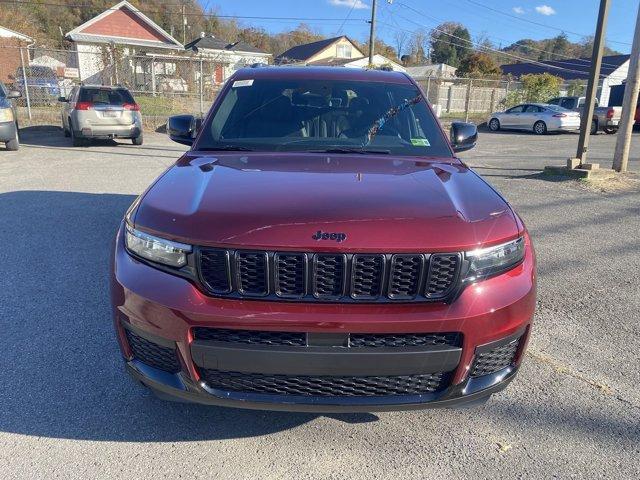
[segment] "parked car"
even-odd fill
[[[17,114],[15,105],[11,100],[20,97],[20,92],[16,91],[8,90],[4,84],[0,81],[0,142],[4,143],[7,150],[14,151],[19,149],[19,130]]]
[[[111,139],[120,138],[131,139],[134,145],[141,145],[143,141],[142,119],[139,105],[135,101],[131,93],[126,88],[118,86],[107,86],[82,85],[73,88],[68,98],[60,97],[60,101],[64,103],[64,107],[61,113],[62,126],[65,136],[71,137],[74,146],[80,146],[92,139]]]
[[[536,134],[542,135],[554,131],[574,131],[579,129],[580,125],[580,118],[579,114],[555,105],[535,103],[517,105],[503,112],[495,112],[491,114],[487,123],[488,127],[491,131],[497,131],[501,129],[512,129],[532,131]]]
[[[594,134],[601,130],[608,134],[613,134],[617,132],[621,116],[622,107],[599,107],[597,98],[590,131],[591,134]],[[566,109],[582,114],[585,106],[585,97],[573,96],[565,96],[551,99],[546,103],[560,106]]]
[[[29,91],[29,103],[33,106],[54,104],[60,94],[60,90],[57,77],[54,71],[50,67],[33,65],[25,68],[26,80]],[[25,78],[22,67],[18,67],[14,75],[14,86],[26,99],[25,84]]]
[[[167,124],[170,138],[192,147],[132,204],[120,226],[112,252],[111,297],[117,334],[129,374],[164,398],[247,408],[319,411],[366,411],[466,405],[483,402],[514,379],[530,334],[536,299],[535,253],[525,226],[506,201],[455,155],[476,144],[477,130],[473,124],[454,122],[448,137],[442,130],[417,83],[400,72],[312,67],[264,67],[238,70],[227,82],[200,127],[192,115],[172,117]]]

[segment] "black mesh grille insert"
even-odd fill
[[[306,295],[306,254],[284,253],[275,254],[274,260],[275,268],[275,288],[276,294],[282,297],[296,298]]]
[[[229,391],[281,395],[320,396],[324,397],[410,395],[425,394],[432,393],[446,387],[446,381],[447,375],[443,373],[396,376],[378,376],[356,377],[270,375],[221,371],[215,370],[201,369],[201,372],[206,383],[210,388]]]
[[[353,259],[352,268],[353,270],[351,279],[351,295],[353,298],[372,299],[379,297],[382,290],[382,284],[384,272],[384,256],[380,255],[355,255]]]
[[[318,254],[314,260],[313,280],[314,288],[314,295],[319,298],[336,298],[342,296],[344,292],[345,262],[345,255],[332,255]]]
[[[353,348],[399,347],[425,347],[443,345],[455,347],[461,346],[461,335],[457,333],[440,333],[418,334],[360,334],[352,333],[350,335],[349,346]]]
[[[420,288],[420,274],[422,266],[422,256],[418,255],[394,255],[391,261],[388,297],[395,299],[410,299],[416,297]]]
[[[262,296],[268,294],[267,259],[266,253],[262,252],[236,252],[236,266],[238,282],[238,291],[245,295]]]
[[[425,291],[425,296],[432,298],[438,298],[446,296],[455,284],[456,279],[460,264],[460,259],[458,254],[433,254],[430,259],[430,266]]]
[[[519,345],[520,339],[516,339],[509,343],[499,347],[497,347],[486,353],[481,353],[477,355],[470,375],[472,377],[478,377],[496,372],[513,364],[517,350]]]
[[[278,346],[306,346],[306,334],[295,332],[277,332],[227,329],[222,329],[203,327],[197,327],[193,329],[194,340],[209,340],[221,342],[267,345]]]
[[[138,335],[127,329],[125,329],[129,345],[135,358],[148,365],[172,373],[178,373],[181,369],[176,353],[175,348],[164,347],[146,339]]]
[[[457,290],[462,264],[462,253],[410,254],[349,254],[231,250],[203,247],[197,249],[199,261],[197,267],[200,278],[199,286],[212,295],[235,298],[244,297],[259,297],[270,300],[311,302],[315,301],[348,303],[357,302],[404,302],[449,301]]]
[[[202,277],[207,287],[212,291],[218,293],[226,293],[231,290],[228,255],[226,250],[203,249],[200,254],[200,268]]]

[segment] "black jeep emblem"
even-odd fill
[[[323,232],[319,229],[312,237],[313,239],[318,241],[323,240],[331,240],[335,241],[339,243],[346,240],[347,236],[345,233],[335,232],[331,233],[327,232]]]

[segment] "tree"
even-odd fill
[[[427,31],[423,29],[419,29],[413,32],[409,40],[410,59],[409,63],[419,65],[427,63],[429,56],[428,52],[430,39]]]
[[[376,38],[374,42],[374,53],[382,55],[391,60],[398,62],[400,61],[398,57],[394,48],[386,43],[380,39]],[[369,44],[368,39],[365,43],[361,44],[355,41],[354,42],[359,49],[366,55],[368,55],[369,49]]]
[[[394,34],[394,39],[396,50],[397,57],[400,58],[403,56],[405,46],[407,42],[408,38],[408,34],[403,30],[397,30]]]
[[[459,66],[461,61],[471,53],[473,43],[472,43],[469,31],[461,24],[453,22],[445,22],[431,32],[431,59],[433,63],[444,63],[455,67]]]
[[[499,78],[501,75],[501,70],[492,57],[485,53],[480,52],[476,52],[469,55],[461,61],[457,71],[457,75],[472,78]]]
[[[559,96],[561,86],[563,82],[562,78],[546,73],[541,74],[528,74],[520,76],[521,88],[510,92],[507,96],[501,103],[506,107],[525,102],[546,102],[551,98]]]

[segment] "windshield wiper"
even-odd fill
[[[390,154],[390,150],[374,149],[367,149],[356,147],[336,147],[322,150],[309,150],[310,152],[321,153],[345,153],[368,154]]]
[[[418,94],[417,96],[411,99],[406,99],[400,104],[390,108],[380,118],[376,119],[368,130],[362,145],[364,147],[371,143],[379,131],[382,130],[386,122],[397,115],[405,109],[422,101],[422,95]]]
[[[200,147],[196,150],[203,151],[253,151],[253,149],[247,147],[234,145],[220,145],[222,146]]]

